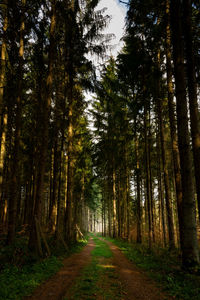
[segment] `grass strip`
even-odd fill
[[[95,236],[93,236],[93,240],[94,240],[96,246],[95,247],[93,251],[92,249],[92,255],[94,258],[97,257],[101,257],[108,258],[112,257],[112,253],[108,245],[102,240]]]
[[[77,281],[73,287],[72,286],[70,300],[91,300],[98,299],[99,295],[103,299],[107,300],[114,299],[116,300],[121,299],[122,289],[121,285],[115,272],[114,267],[110,262],[112,257],[112,253],[108,245],[103,241],[99,239],[95,236],[92,236],[95,243],[95,247],[92,251],[92,262],[86,267],[84,269],[81,276]],[[69,300],[67,297],[65,300]]]
[[[146,271],[150,277],[157,281],[162,288],[170,295],[177,299],[192,300],[200,300],[200,276],[192,274],[188,274],[181,269],[180,261],[178,259],[177,255],[170,254],[166,249],[160,249],[155,252],[150,252],[148,248],[143,245],[133,244],[119,240],[115,239],[105,238],[112,242],[119,247],[128,259],[139,267]]]

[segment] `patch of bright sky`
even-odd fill
[[[96,62],[96,63],[100,68],[97,67],[98,71],[96,69],[97,72],[97,76],[99,76],[101,72],[101,67],[105,64],[108,59],[108,56],[112,56],[111,55],[115,58],[120,51],[123,46],[123,41],[121,41],[122,36],[123,38],[125,27],[125,19],[127,10],[127,6],[123,4],[120,3],[119,0],[101,0],[96,8],[96,10],[100,10],[104,8],[108,8],[107,9],[104,14],[107,15],[111,16],[111,19],[108,25],[102,33],[107,34],[114,34],[115,36],[110,43],[112,46],[110,50],[108,50],[107,57],[105,55],[105,59],[103,59],[103,65],[102,63],[102,59],[101,62]],[[92,100],[94,95],[91,93],[86,93],[85,95],[87,102],[88,100],[88,119],[90,123],[90,129],[93,130],[93,120],[92,116],[89,112],[91,108],[91,103],[90,101]]]
[[[110,44],[113,46],[111,50],[110,49],[108,55],[112,55],[112,56],[116,57],[118,53],[121,49],[123,45],[123,41],[120,41],[123,36],[124,32],[125,24],[125,20],[127,9],[127,7],[119,2],[119,0],[101,0],[97,6],[97,10],[100,9],[107,8],[105,14],[111,16],[111,20],[107,27],[104,31],[103,33],[108,34],[114,34],[115,36],[111,42]]]

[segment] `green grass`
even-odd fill
[[[31,265],[26,265],[21,268],[16,267],[18,266],[7,265],[0,274],[0,300],[6,300],[10,299],[11,300],[20,299],[24,296],[30,294],[36,286],[43,281],[48,278],[56,272],[57,272],[62,265],[61,261],[57,257],[52,256],[52,257],[46,259],[41,262]]]
[[[72,286],[70,300],[93,300],[101,296],[101,298],[107,300],[114,299],[116,300],[121,299],[122,289],[116,273],[113,267],[110,263],[110,259],[112,258],[112,253],[108,245],[103,241],[99,239],[95,236],[92,236],[95,243],[95,247],[92,251],[92,262],[86,267],[84,269],[81,276],[77,281],[73,287]],[[69,300],[67,297],[65,300]]]
[[[93,257],[101,257],[108,258],[112,257],[112,253],[109,247],[105,242],[94,236],[93,235],[93,239],[94,241],[96,246],[92,252]]]
[[[9,247],[2,247],[0,250],[0,264],[1,268],[0,277],[0,300],[19,300],[26,295],[30,295],[33,291],[39,284],[47,279],[58,271],[62,266],[62,259],[72,254],[72,253],[79,252],[87,243],[87,239],[83,240],[78,243],[71,246],[68,252],[64,249],[57,250],[56,248],[51,247],[51,250],[54,255],[48,258],[38,261],[34,255],[28,255],[27,244],[24,239],[19,239],[21,240],[16,240],[15,244]],[[3,264],[3,261],[7,263]],[[55,257],[58,255],[60,257]]]
[[[120,240],[108,239],[119,247],[128,259],[133,262],[139,267],[148,272],[148,275],[158,282],[161,287],[170,295],[175,297],[176,299],[193,300],[200,300],[200,276],[195,275],[184,272],[181,268],[180,260],[176,254],[170,254],[166,249],[160,249],[155,252],[150,252],[147,247],[142,246],[144,245],[131,244]]]

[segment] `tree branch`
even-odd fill
[[[126,2],[119,0],[119,2],[125,4],[125,5],[129,5],[129,2]]]

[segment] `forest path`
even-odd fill
[[[94,248],[95,245],[92,239],[90,238],[88,243],[80,253],[76,253],[67,258],[63,262],[63,267],[54,275],[49,279],[39,286],[34,292],[32,296],[25,297],[24,299],[29,300],[59,300],[63,299],[67,291],[72,285],[75,280],[85,266],[90,263],[91,259],[91,252]]]
[[[126,258],[119,248],[112,243],[99,237],[93,236],[89,241],[88,245],[79,253],[73,255],[64,261],[64,265],[59,272],[52,277],[36,289],[33,295],[24,299],[30,300],[83,300],[165,300],[173,299],[167,296],[157,287],[155,282],[146,275],[143,271],[138,268]]]
[[[128,300],[162,300],[173,299],[166,295],[165,295],[152,279],[147,276],[142,270],[137,267],[126,258],[119,248],[112,243],[108,241],[104,240],[111,250],[113,254],[113,264],[119,276],[120,281],[122,282],[124,287],[126,296],[121,299]]]

